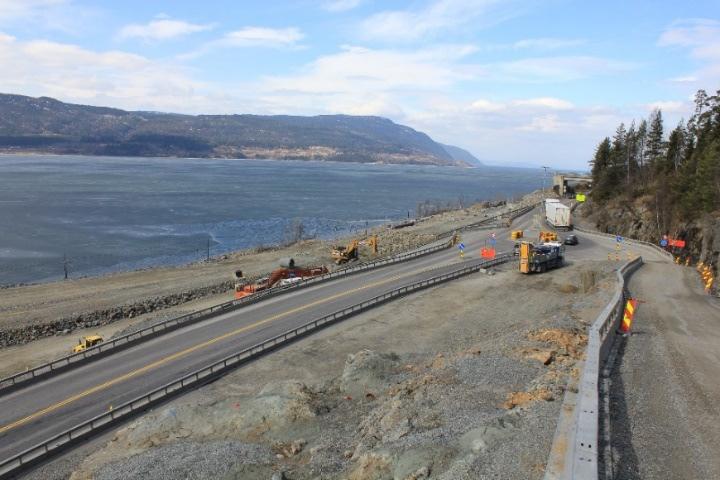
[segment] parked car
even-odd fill
[[[572,235],[567,235],[564,240],[564,243],[567,245],[577,245],[578,243],[578,239],[576,235],[570,234]]]

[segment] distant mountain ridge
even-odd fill
[[[0,151],[122,156],[158,156],[319,160],[350,162],[468,166],[474,163],[431,139],[428,135],[382,117],[368,116],[324,115],[309,117],[279,115],[275,116],[247,115],[191,115],[125,110],[65,103],[48,97],[37,98],[18,95],[0,94]]]
[[[441,144],[444,149],[457,161],[461,161],[466,163],[471,166],[481,167],[486,165],[467,150],[451,145]]]

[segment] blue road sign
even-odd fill
[[[465,248],[465,247],[464,243],[460,243],[458,246],[459,250],[464,250]]]
[[[616,242],[618,242],[619,243],[623,241],[623,237],[619,235],[616,235]]]
[[[491,237],[489,241],[490,245],[494,247],[496,244],[496,238],[492,237]]]
[[[660,246],[665,247],[668,245],[668,240],[666,239],[661,239],[660,242]]]

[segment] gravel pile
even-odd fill
[[[272,463],[274,456],[267,446],[230,441],[208,443],[180,442],[160,447],[153,451],[141,453],[125,461],[108,464],[97,471],[93,477],[96,480],[123,480],[134,479],[175,480],[179,479],[194,480],[244,478],[248,475],[257,475],[270,480],[273,473]],[[164,458],[173,461],[160,461]]]

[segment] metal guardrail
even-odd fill
[[[388,265],[399,263],[450,248],[448,241],[441,244],[433,245],[410,252],[375,261],[357,265],[282,287],[277,287],[240,299],[227,302],[174,318],[161,321],[133,332],[114,338],[90,348],[82,352],[71,354],[58,359],[12,375],[0,380],[0,394],[19,386],[54,373],[82,364],[94,358],[122,348],[126,348],[139,342],[182,327],[190,325],[219,314],[228,312],[291,291],[295,291],[334,279]]]
[[[643,246],[651,248],[657,252],[670,258],[670,259],[674,258],[672,254],[666,250],[652,243],[623,236],[622,236],[624,242]],[[575,227],[575,230],[584,233],[611,238],[616,238],[617,235],[600,232],[586,229],[585,228]]]
[[[14,389],[49,375],[80,365],[109,352],[127,348],[140,342],[198,322],[219,314],[235,310],[284,293],[291,292],[338,278],[405,261],[434,253],[451,247],[448,242],[437,244],[440,240],[452,236],[455,232],[476,229],[486,226],[490,222],[506,217],[511,220],[533,209],[535,205],[523,207],[470,224],[457,229],[443,232],[433,241],[412,251],[349,267],[282,287],[277,287],[237,300],[230,301],[185,315],[159,322],[131,333],[114,338],[81,352],[69,355],[10,376],[0,379],[0,395]]]
[[[479,271],[480,269],[504,263],[513,258],[511,253],[502,253],[492,260],[482,262],[402,287],[312,321],[255,345],[191,373],[80,424],[16,455],[0,462],[0,480],[16,474],[24,468],[132,415],[145,410],[182,392],[199,386],[222,375],[248,361],[329,325],[399,297]]]
[[[565,451],[564,460],[561,471],[546,470],[546,479],[569,479],[598,480],[598,474],[600,401],[600,381],[601,367],[605,361],[615,340],[614,332],[618,327],[623,314],[625,301],[625,278],[642,265],[642,257],[638,257],[624,264],[617,272],[618,284],[611,300],[589,328],[585,362],[582,370],[572,424],[566,435],[556,435],[552,451]],[[564,448],[555,447],[560,443]]]

